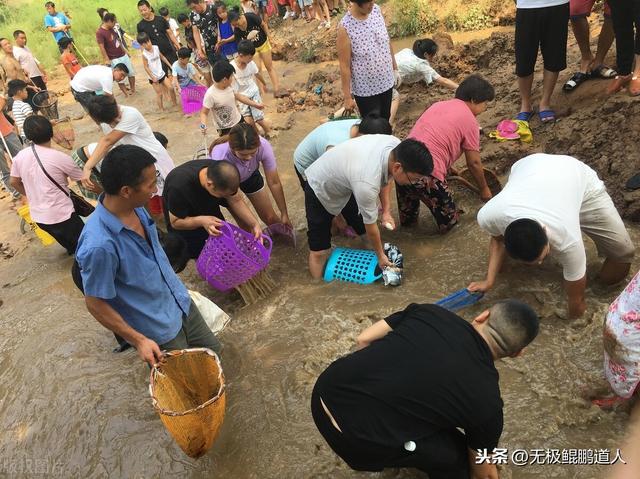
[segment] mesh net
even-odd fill
[[[166,354],[164,362],[153,367],[151,372],[150,389],[153,404],[167,430],[186,454],[193,458],[201,457],[210,449],[217,437],[224,419],[226,399],[224,375],[217,355],[208,349],[196,348],[170,352]]]

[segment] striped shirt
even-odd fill
[[[24,138],[23,126],[25,119],[29,116],[33,114],[33,110],[29,104],[20,100],[15,99],[13,103],[12,112],[15,122],[19,130],[21,136]]]

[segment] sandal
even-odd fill
[[[576,89],[580,85],[586,81],[590,78],[590,73],[575,72],[572,76],[563,86],[563,91],[570,92]]]
[[[552,110],[543,110],[538,113],[541,122],[544,123],[551,123],[556,121],[555,112]]]
[[[533,111],[522,111],[517,114],[516,119],[516,120],[529,122],[532,117],[533,117],[534,113]]]
[[[592,69],[590,75],[595,78],[610,79],[617,77],[617,72],[611,68],[601,64]]]

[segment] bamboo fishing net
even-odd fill
[[[63,148],[70,150],[72,149],[75,141],[75,134],[73,126],[71,121],[69,117],[66,117],[60,120],[56,120],[52,121],[53,131],[53,141]]]
[[[169,352],[165,356],[165,360],[152,368],[149,387],[153,405],[168,431],[188,457],[198,458],[205,454],[215,442],[224,419],[226,398],[225,397],[225,380],[218,356],[207,348],[194,348]]]

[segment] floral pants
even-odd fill
[[[419,185],[400,185],[396,184],[396,191],[400,221],[402,226],[410,226],[416,224],[419,215],[420,201],[428,207],[437,223],[440,233],[445,233],[458,223],[459,211],[456,207],[447,184],[433,177],[429,176],[424,178]]]

